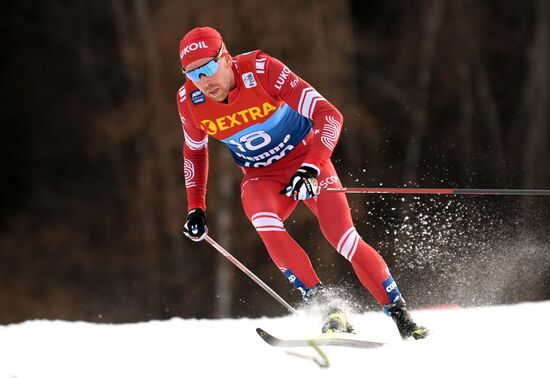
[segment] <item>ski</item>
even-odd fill
[[[365,340],[357,338],[352,335],[342,334],[326,334],[300,339],[280,339],[270,334],[261,328],[257,328],[256,330],[259,336],[268,344],[277,347],[303,347],[315,345],[318,346],[337,346],[359,348],[369,349],[370,348],[377,348],[385,345],[385,343]]]

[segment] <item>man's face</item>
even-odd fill
[[[229,56],[222,56],[218,61],[218,69],[215,74],[209,77],[205,75],[201,75],[200,80],[193,82],[201,92],[210,98],[216,101],[223,101],[228,95],[232,84],[233,72],[231,67],[232,61]],[[212,58],[202,58],[192,63],[185,67],[185,71],[190,71],[199,67],[209,62]]]

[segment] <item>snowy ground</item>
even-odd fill
[[[0,327],[0,378],[73,378],[206,377],[234,376],[243,377],[380,377],[384,376],[411,377],[509,377],[550,376],[550,325],[550,301],[503,306],[445,310],[427,310],[413,312],[415,320],[433,329],[433,336],[426,340],[402,342],[391,320],[382,313],[352,314],[350,317],[360,335],[375,340],[387,341],[388,345],[378,349],[365,350],[336,347],[323,347],[330,361],[330,367],[322,369],[312,361],[287,354],[285,348],[274,348],[264,343],[256,334],[255,328],[260,326],[280,337],[316,334],[319,319],[306,316],[250,319],[202,320],[177,318],[167,321],[154,321],[137,324],[113,325],[57,321],[32,321]],[[293,348],[303,354],[314,354],[312,348]]]

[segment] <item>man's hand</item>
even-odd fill
[[[206,217],[205,213],[202,209],[196,208],[198,209],[192,209],[188,214],[186,223],[185,223],[183,232],[187,237],[196,242],[201,241],[206,237],[208,230],[206,223]]]
[[[317,196],[320,191],[317,178],[318,174],[316,170],[308,166],[301,166],[291,178],[287,185],[280,193],[292,198],[295,200],[306,200]]]

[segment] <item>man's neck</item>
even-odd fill
[[[222,102],[226,104],[229,102],[230,95],[232,91],[236,89],[237,85],[236,84],[236,73],[232,65],[232,74],[230,77],[230,83],[229,92],[227,96]]]
[[[236,88],[236,84],[235,76],[236,74],[233,68],[233,65],[231,66],[232,74],[230,78],[230,91]]]

